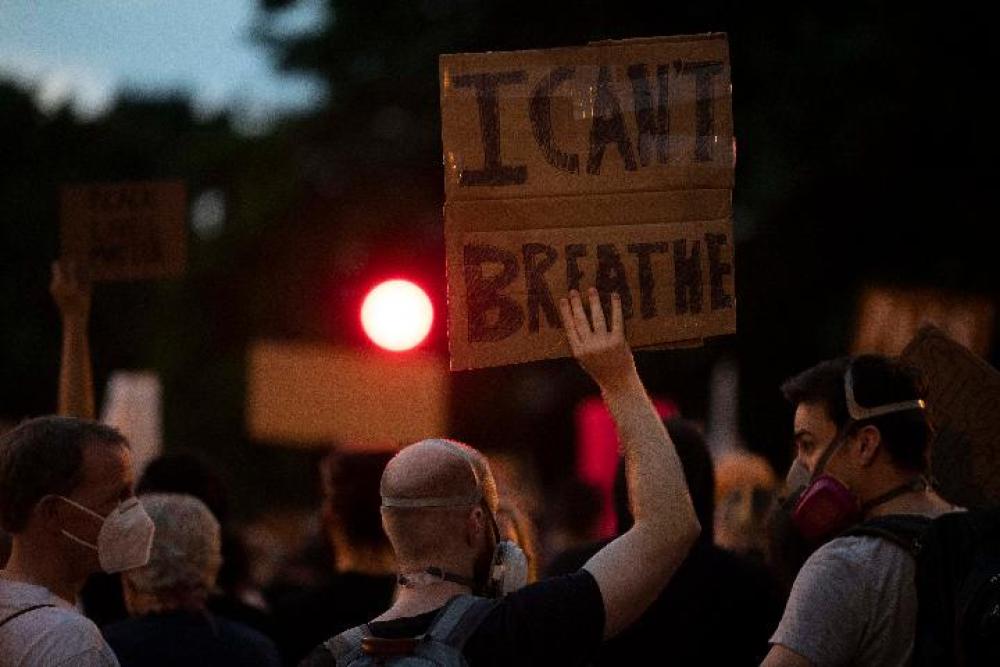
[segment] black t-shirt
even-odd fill
[[[538,582],[508,595],[488,614],[466,644],[463,654],[471,667],[498,665],[582,665],[595,655],[602,641],[605,621],[603,599],[596,581],[588,571],[581,570],[575,573]],[[370,624],[369,628],[375,636],[387,638],[413,637],[426,633],[440,608],[417,616]],[[321,645],[302,663],[302,667],[330,667],[336,664],[331,653]]]
[[[335,576],[325,585],[287,592],[272,604],[275,627],[275,638],[286,664],[298,664],[317,644],[334,635],[362,623],[383,612],[391,606],[397,580],[394,575],[378,576],[347,572]]]
[[[245,625],[206,613],[173,612],[162,614],[153,614],[113,623],[102,630],[106,640],[117,656],[122,667],[192,667],[196,665],[210,665],[222,667],[279,667],[281,663],[276,647],[273,642],[262,634]]]
[[[594,665],[605,666],[641,664],[660,662],[645,656],[664,656],[664,661],[678,665],[759,665],[769,649],[769,638],[780,620],[783,604],[776,582],[763,565],[719,548],[706,541],[699,541],[658,597],[636,622],[602,646]],[[549,571],[557,575],[584,562],[603,546],[604,542],[566,552],[555,559]]]

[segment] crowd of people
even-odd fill
[[[736,551],[718,539],[717,467],[696,422],[659,418],[638,375],[624,333],[621,303],[613,294],[606,314],[595,290],[560,299],[559,310],[572,354],[597,385],[617,427],[622,455],[615,486],[618,534],[586,544],[560,540],[561,554],[548,554],[535,520],[497,482],[487,457],[469,445],[442,438],[422,440],[393,454],[328,454],[321,463],[323,497],[316,539],[286,563],[282,575],[263,585],[253,579],[246,546],[231,516],[224,483],[207,459],[183,452],[163,455],[134,478],[129,443],[118,431],[95,421],[86,332],[90,287],[68,267],[55,266],[52,290],[63,319],[63,357],[59,391],[61,416],[31,418],[0,436],[0,523],[6,538],[0,574],[0,665],[328,665],[389,664],[405,656],[418,656],[433,664],[618,665],[626,664],[905,665],[919,661],[918,560],[905,542],[942,516],[961,511],[937,495],[927,476],[927,453],[932,434],[919,375],[892,358],[870,355],[822,362],[788,381],[781,390],[794,409],[795,462],[780,499],[753,500],[771,519]]]

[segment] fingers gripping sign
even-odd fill
[[[570,291],[569,298],[560,299],[560,314],[572,353],[602,389],[611,388],[630,378],[635,372],[634,363],[625,335],[621,301],[617,293],[611,296],[611,321],[609,329],[596,289],[591,288],[588,293],[590,316],[589,320],[580,295],[576,290]]]

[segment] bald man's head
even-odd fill
[[[427,439],[404,448],[387,464],[381,482],[383,525],[400,561],[405,562],[458,558],[468,546],[465,541],[465,525],[470,513],[484,501],[491,512],[499,506],[496,485],[486,458],[475,449],[454,441],[439,439]]]
[[[387,464],[381,480],[381,492],[384,508],[432,508],[465,507],[477,504],[481,499],[485,499],[490,509],[495,510],[498,504],[496,485],[486,458],[475,449],[454,441],[434,438],[418,442],[403,449]]]

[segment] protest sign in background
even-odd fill
[[[316,344],[258,341],[250,349],[248,363],[248,386],[246,422],[251,437],[258,440],[305,447],[337,445],[344,449],[373,449],[394,448],[426,437],[439,436],[447,431],[448,401],[448,372],[442,360],[427,354],[384,355]]]
[[[86,269],[91,279],[100,281],[152,279],[178,276],[183,272],[186,256],[186,190],[181,182],[168,181],[64,186],[61,191],[61,256]]]
[[[902,360],[922,370],[928,387],[928,408],[935,431],[931,454],[931,470],[943,496],[953,503],[970,508],[994,507],[1000,504],[1000,372],[935,327],[929,325],[921,330],[902,353]]]
[[[441,56],[440,66],[446,202],[445,213],[449,298],[449,339],[452,369],[465,369],[568,355],[552,306],[570,288],[597,287],[605,296],[614,290],[623,294],[629,340],[637,346],[695,340],[735,331],[735,296],[731,210],[733,151],[728,55],[724,34],[605,42],[578,48]]]

